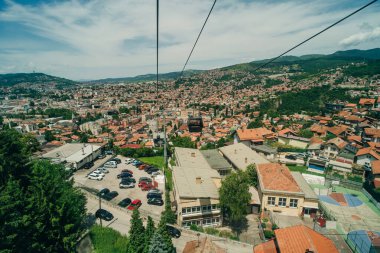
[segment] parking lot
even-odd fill
[[[85,169],[75,172],[73,176],[75,182],[80,186],[84,186],[88,188],[99,190],[107,188],[111,191],[116,191],[120,194],[109,202],[116,205],[125,198],[129,198],[133,201],[135,199],[141,200],[142,204],[139,209],[142,215],[149,215],[157,219],[159,219],[161,213],[164,209],[164,206],[148,205],[147,202],[147,191],[142,191],[137,185],[140,177],[146,177],[153,178],[143,170],[140,170],[134,166],[130,164],[127,165],[125,161],[127,157],[118,156],[116,157],[122,160],[121,164],[118,164],[117,168],[107,168],[109,172],[105,176],[101,181],[88,179],[87,175],[99,167],[101,167],[105,162],[111,158],[109,155],[107,158],[100,160],[96,161],[94,166],[90,169],[86,170]],[[121,189],[119,187],[120,179],[117,179],[117,175],[120,174],[123,169],[128,169],[133,172],[133,176],[136,180],[136,184],[135,188]],[[159,175],[154,179],[157,183],[158,187],[157,188],[164,192],[164,179],[163,175]]]

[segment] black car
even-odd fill
[[[118,203],[118,206],[122,207],[126,207],[129,206],[132,201],[130,198],[126,198],[122,200]]]
[[[148,199],[153,198],[160,198],[161,199],[162,198],[162,194],[154,192],[149,192],[147,195],[147,197]]]
[[[110,161],[114,161],[118,164],[121,164],[121,159],[115,157],[115,158],[110,159]]]
[[[104,209],[98,209],[95,214],[95,217],[98,218],[108,221],[110,221],[115,217],[110,212]]]
[[[127,172],[124,172],[117,175],[117,177],[118,179],[123,178],[133,177],[133,175],[132,174]]]
[[[159,169],[154,167],[152,168],[151,168],[145,172],[149,173],[147,174],[152,174],[154,172],[159,171]]]
[[[111,191],[107,188],[104,188],[98,192],[98,196],[102,197],[103,196],[109,193]]]
[[[173,237],[178,238],[181,236],[181,231],[178,229],[172,226],[167,225],[166,228],[169,235]]]
[[[113,153],[113,151],[111,150],[107,150],[103,153],[105,153],[105,155],[112,155]]]
[[[151,205],[155,205],[162,206],[164,203],[162,199],[160,198],[149,198],[147,202],[147,203]]]
[[[124,177],[126,178],[121,178],[121,182],[126,183],[130,183],[131,182],[136,183],[136,182],[135,178],[131,177]]]
[[[286,155],[285,158],[291,160],[297,160],[297,157],[293,155]]]
[[[86,163],[83,167],[83,168],[88,169],[90,169],[93,165],[94,167],[94,163],[93,162],[90,162]]]
[[[103,198],[109,201],[113,199],[114,198],[119,195],[118,192],[114,191],[113,191],[109,192],[110,193],[104,195]]]
[[[99,156],[98,154],[98,159],[102,159],[106,157],[106,155],[104,154],[100,154]]]

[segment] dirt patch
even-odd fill
[[[356,215],[351,215],[351,216],[353,220],[357,220],[357,221],[362,219],[358,216]]]

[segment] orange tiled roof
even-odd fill
[[[265,242],[258,245],[254,247],[253,252],[256,253],[277,253],[276,247],[273,239],[269,241]]]
[[[359,100],[359,104],[362,105],[370,104],[372,105],[374,104],[376,100],[375,99],[367,98],[362,98]]]
[[[339,148],[339,149],[343,149],[347,144],[344,140],[338,137],[331,139],[326,143],[331,144],[333,144]]]
[[[375,160],[377,161],[372,161],[371,163],[372,173],[375,174],[380,174],[380,160]]]
[[[240,140],[243,141],[249,140],[262,139],[266,136],[269,136],[273,134],[273,132],[263,127],[262,128],[248,129],[241,129],[237,130],[237,134],[238,134]]]
[[[275,230],[275,233],[278,246],[281,253],[305,253],[307,249],[315,253],[338,253],[338,251],[332,240],[322,235],[303,225],[296,225],[298,226],[289,227]]]
[[[334,135],[338,136],[344,132],[348,129],[348,126],[340,125],[339,126],[329,127],[327,131],[334,134]]]
[[[380,160],[380,155],[370,147],[366,147],[368,148],[363,148],[357,151],[356,156],[360,156],[362,155],[369,154],[371,155],[378,160]]]
[[[269,190],[281,191],[294,192],[301,192],[301,190],[287,167],[277,163],[268,163],[264,164],[259,164],[257,167],[257,172],[260,180],[260,184],[264,189]]]
[[[368,136],[379,137],[380,137],[380,129],[372,128],[365,128],[364,130],[366,135]]]
[[[353,135],[352,136],[348,136],[347,138],[350,142],[351,141],[361,142],[361,138],[362,140],[361,136]]]
[[[326,132],[328,128],[326,126],[322,126],[317,124],[315,124],[311,126],[310,131],[322,134],[326,133]]]

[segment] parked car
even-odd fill
[[[98,170],[95,170],[90,173],[91,174],[101,175],[103,178],[105,175],[106,174]]]
[[[99,181],[103,179],[103,176],[99,174],[91,174],[93,173],[89,174],[88,177],[87,175],[88,179],[94,180],[98,180]]]
[[[107,150],[103,153],[106,155],[113,155],[113,151],[111,150]]]
[[[124,173],[122,172],[129,172],[127,173],[133,174],[133,171],[132,171],[128,169],[124,169],[120,172]]]
[[[110,212],[104,209],[98,209],[95,214],[95,217],[98,218],[108,221],[110,221],[115,217]]]
[[[162,191],[156,188],[151,190],[147,193],[157,193],[162,194]]]
[[[119,183],[119,188],[123,189],[126,188],[133,188],[135,187],[135,183],[131,182],[127,182],[123,181]]]
[[[151,173],[155,172],[159,171],[159,169],[155,167],[151,168],[145,172],[149,173],[147,174],[153,174]]]
[[[136,159],[133,163],[132,161],[132,165],[133,165],[137,167],[143,164],[143,163],[137,160]]]
[[[150,165],[144,164],[142,164],[138,166],[139,171],[140,170],[143,170],[149,166]]]
[[[104,166],[104,167],[109,168],[117,168],[117,163],[114,161],[109,161],[105,163]]]
[[[132,203],[130,202],[132,202],[130,198],[126,198],[122,200],[117,204],[122,207],[126,207]]]
[[[100,156],[99,154],[97,158],[99,159],[103,159],[107,156],[104,154],[100,154]]]
[[[166,228],[169,235],[173,237],[178,238],[181,236],[181,231],[178,229],[172,226],[168,225],[166,225]]]
[[[121,182],[128,183],[129,182],[136,183],[136,182],[135,178],[131,177],[124,177],[126,178],[121,178]]]
[[[127,209],[130,210],[138,209],[142,204],[141,201],[142,200],[136,199],[132,201],[130,205],[129,205]]]
[[[138,183],[138,187],[140,187],[140,188],[146,185],[151,184],[151,182],[143,181],[142,181]]]
[[[150,182],[149,184],[145,184],[141,186],[141,190],[144,191],[148,191],[154,188],[154,187]]]
[[[118,180],[120,178],[133,177],[133,175],[127,172],[124,172],[117,175]]]
[[[160,175],[160,171],[155,171],[157,172],[152,172],[151,175],[153,177]]]
[[[148,192],[147,197],[148,199],[153,198],[158,198],[162,199],[162,194],[161,193],[153,192]]]
[[[297,157],[294,155],[285,155],[285,158],[291,160],[297,160]]]
[[[94,165],[94,163],[92,162],[87,162],[83,167],[83,168],[88,169],[92,168]]]
[[[115,157],[115,158],[110,159],[110,161],[114,161],[118,164],[121,164],[121,159]]]
[[[97,195],[101,197],[104,195],[108,194],[110,191],[108,188],[104,188],[100,190]]]
[[[98,168],[94,171],[98,171],[104,174],[110,173],[109,172],[109,170],[103,167],[100,167]]]
[[[128,158],[125,160],[126,164],[130,164],[136,160],[132,158]]]
[[[114,191],[113,191],[109,192],[110,193],[104,195],[103,197],[104,199],[109,201],[113,199],[114,198],[119,195],[118,192]]]
[[[149,198],[147,202],[147,203],[151,205],[155,205],[162,206],[164,203],[162,199],[160,198]]]
[[[139,179],[139,183],[143,181],[148,182],[152,182],[152,179],[147,177],[140,177]]]

